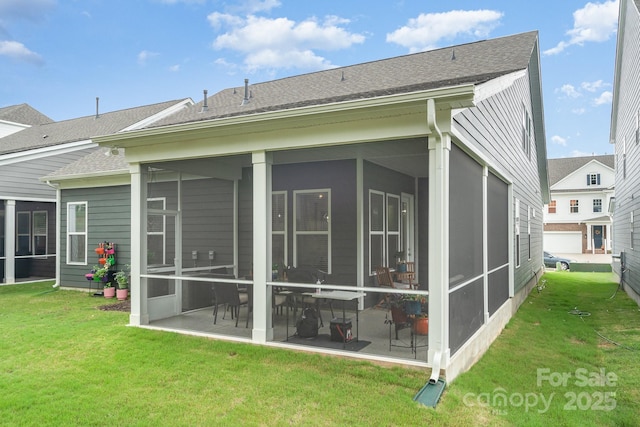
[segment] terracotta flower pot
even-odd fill
[[[127,299],[128,295],[128,289],[116,289],[116,296],[118,300],[123,301]]]
[[[99,258],[98,260],[99,264],[104,265],[107,261],[107,259],[105,258]]]
[[[95,248],[95,250],[96,254],[100,255],[104,254],[104,248],[102,247],[99,247]]]
[[[116,292],[115,287],[107,287],[109,288],[104,288],[103,294],[105,298],[109,299],[114,298]]]
[[[424,317],[419,317],[414,320],[414,332],[418,335],[427,335],[428,333],[428,318]]]

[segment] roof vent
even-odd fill
[[[99,97],[96,97],[96,110],[95,119],[98,119],[99,117]]]
[[[455,49],[452,49],[452,53],[451,60],[456,60]]]
[[[204,97],[201,113],[208,111],[207,96],[208,92],[205,88],[205,90],[203,90],[203,99]]]
[[[341,80],[341,81],[345,81],[345,78],[344,71],[342,71]]]
[[[248,90],[249,79],[245,78],[244,81],[245,85],[244,90],[244,97],[241,105],[245,105],[249,103],[249,88]]]

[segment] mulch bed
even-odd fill
[[[131,310],[131,304],[130,300],[126,300],[114,304],[110,304],[104,305],[97,307],[101,310],[106,311],[113,311],[130,312]]]

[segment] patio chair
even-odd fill
[[[407,283],[399,282],[394,281],[390,269],[387,267],[379,266],[375,268],[377,282],[379,287],[397,289],[411,289],[411,285]],[[389,300],[390,294],[386,294],[380,302],[375,307],[389,306]]]
[[[248,306],[249,296],[249,292],[240,293],[236,283],[231,283],[215,282],[213,285],[214,294],[215,298],[213,315],[214,317],[214,324],[218,323],[217,322],[218,306],[224,305],[223,319],[225,318],[227,309],[231,310],[232,320],[235,316],[237,328],[238,323],[239,310],[241,305]]]
[[[404,262],[405,267],[405,271],[399,271],[395,272],[395,280],[400,283],[408,283],[410,289],[418,289],[420,284],[412,282],[415,280],[415,262]]]

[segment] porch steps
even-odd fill
[[[435,382],[429,381],[422,388],[415,396],[413,400],[426,406],[435,408],[444,390],[446,383],[443,379],[439,379]]]

